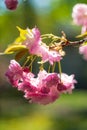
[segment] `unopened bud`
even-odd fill
[[[18,0],[5,0],[5,4],[8,9],[11,10],[15,10],[16,9],[18,4]]]

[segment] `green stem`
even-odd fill
[[[24,62],[23,67],[25,67],[25,66],[28,62],[30,60],[30,56],[28,56],[26,61]]]
[[[55,62],[52,67],[52,72],[54,72],[56,64]]]
[[[33,63],[36,58],[36,57],[37,56],[31,58],[31,60],[32,60],[30,64],[29,63],[29,67],[32,66]]]
[[[51,67],[51,65],[49,65],[48,69],[48,73],[50,73]]]
[[[60,81],[61,79],[62,70],[60,60],[58,63],[59,72],[60,76]]]
[[[55,36],[57,35],[49,34],[45,34],[41,35],[42,40],[43,39],[50,38],[57,40],[55,41],[60,40],[61,40],[61,37]]]

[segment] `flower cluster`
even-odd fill
[[[51,65],[52,63],[52,66],[54,62],[57,62],[61,60],[61,54],[60,56],[59,52],[53,50],[49,50],[49,46],[48,46],[41,41],[40,32],[37,28],[33,28],[31,31],[28,27],[26,30],[26,32],[24,37],[25,37],[22,43],[24,45],[28,48],[30,54],[40,56],[41,57],[43,62],[45,62],[49,61]],[[20,33],[21,36],[22,31],[19,27]]]
[[[30,101],[33,102],[41,104],[46,104],[54,102],[62,93],[72,93],[73,88],[74,90],[74,85],[76,82],[75,78],[74,80],[74,75],[71,75],[69,76],[61,71],[61,66],[60,62],[63,57],[65,54],[63,50],[63,45],[64,47],[67,43],[67,41],[65,37],[64,36],[60,37],[50,34],[46,34],[41,36],[40,33],[39,29],[35,27],[36,28],[31,29],[27,28],[26,30],[20,29],[22,28],[17,27],[20,32],[20,36],[14,41],[14,43],[7,48],[4,53],[7,54],[14,53],[12,52],[17,52],[16,57],[17,59],[21,59],[19,58],[26,53],[29,55],[23,66],[19,66],[21,65],[15,60],[11,60],[9,67],[6,73],[6,76],[13,87],[15,87],[19,90],[24,92],[24,97]],[[35,57],[40,57],[41,61],[38,62],[40,66],[39,68],[40,68],[38,73],[37,76],[34,75],[31,69],[32,66],[35,59]],[[51,41],[50,45],[48,45],[42,41],[44,40],[42,39],[48,38],[50,37],[52,41]],[[48,72],[44,69],[44,65],[47,61],[49,63],[49,67]],[[59,66],[59,73],[56,73],[55,70],[55,66],[57,62]],[[29,66],[27,66],[27,64],[30,60]],[[52,70],[49,68],[52,67]]]
[[[68,40],[63,36],[61,38],[53,35],[51,34],[46,34],[41,36],[40,33],[39,29],[35,27],[36,28],[31,29],[27,28],[26,30],[20,29],[22,28],[17,27],[20,32],[20,36],[14,41],[14,43],[7,48],[4,53],[6,54],[10,54],[14,52],[16,52],[16,58],[19,59],[26,53],[29,55],[23,66],[19,66],[21,65],[15,60],[11,60],[9,67],[5,75],[8,79],[8,80],[12,85],[12,86],[17,88],[19,90],[24,92],[24,97],[30,101],[45,105],[46,104],[54,102],[62,93],[72,93],[73,88],[74,90],[74,85],[76,82],[75,78],[74,80],[74,75],[71,75],[69,76],[61,71],[61,66],[60,62],[63,57],[65,54],[63,50],[63,45],[64,47],[66,43],[63,42]],[[35,57],[40,57],[41,61],[37,61],[40,66],[39,68],[40,68],[38,73],[37,76],[34,75],[31,69],[32,68]],[[51,66],[52,68],[52,72],[50,72],[50,69],[48,71],[48,73],[44,68],[44,66],[43,65],[47,62],[49,63],[49,69],[50,67]],[[49,45],[48,45],[45,43],[43,41],[44,38],[48,38],[49,37],[49,35],[52,40],[51,44]],[[56,73],[55,70],[55,64],[58,63],[59,65],[59,73]],[[29,65],[26,64],[30,61]]]
[[[6,76],[7,76],[10,83],[19,90],[24,92],[24,97],[30,101],[42,104],[44,104],[44,105],[55,101],[62,93],[71,93],[74,88],[74,83],[75,85],[76,81],[74,78],[74,75],[71,75],[69,76],[63,73],[62,72],[61,77],[60,79],[60,74],[54,73],[48,73],[44,70],[40,70],[37,77],[35,77],[35,76],[31,71],[30,73],[29,68],[25,67],[24,68],[19,65],[20,64],[15,61],[16,60],[11,60],[8,71],[6,72]]]
[[[5,75],[12,86],[17,88],[18,90],[23,92],[24,93],[24,97],[30,101],[31,102],[33,102],[45,105],[53,102],[60,97],[60,95],[64,93],[68,93],[70,94],[74,88],[75,84],[77,82],[74,78],[74,74],[73,74],[69,76],[66,74],[62,72],[61,65],[60,63],[63,58],[65,55],[64,47],[67,46],[71,46],[80,45],[79,48],[79,53],[84,54],[84,58],[87,59],[87,31],[86,33],[87,27],[87,5],[85,4],[78,4],[74,6],[72,14],[73,20],[77,25],[82,25],[82,34],[77,36],[78,38],[82,38],[81,40],[75,41],[69,41],[66,37],[65,33],[63,31],[61,37],[53,35],[54,34],[47,34],[41,35],[39,29],[35,27],[36,28],[28,29],[30,28],[25,29],[25,30],[18,27],[16,28],[19,30],[20,34],[18,38],[14,41],[14,43],[7,47],[7,48],[4,52],[4,54],[9,54],[16,53],[15,57],[15,61],[14,59],[10,61],[10,64],[8,69]],[[33,69],[33,65],[35,61],[36,57],[37,58],[36,62],[38,65],[38,74],[36,75],[34,74]],[[25,57],[25,61],[24,61],[23,65],[20,65],[18,61],[23,57]],[[57,63],[58,65],[58,73],[54,71]],[[46,62],[48,65],[48,69],[46,70],[44,66]],[[45,40],[46,41],[51,41],[47,43],[43,41]]]

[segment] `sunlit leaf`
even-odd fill
[[[14,45],[10,45],[4,52],[4,54],[10,54],[15,52],[18,51],[27,49],[25,45],[18,45],[12,44]]]
[[[19,37],[15,39],[17,40],[14,41],[14,44],[22,44],[23,40]]]
[[[20,33],[20,37],[22,40],[26,40],[26,34],[28,33],[27,30],[24,30],[17,26],[17,30],[18,29]]]

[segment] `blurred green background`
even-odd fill
[[[23,93],[19,92],[8,83],[4,74],[8,68],[9,62],[9,61],[14,57],[9,55],[7,56],[0,56],[0,130],[87,130],[87,102],[86,104],[87,96],[87,61],[84,60],[80,54],[79,56],[78,47],[68,47],[70,48],[65,48],[66,52],[66,55],[62,61],[62,66],[63,72],[64,72],[70,75],[71,73],[75,74],[75,77],[78,82],[78,84],[76,84],[76,89],[74,90],[72,95],[62,95],[57,101],[52,104],[44,106],[43,105],[33,104],[29,104],[23,97]],[[68,39],[73,41],[74,40],[76,35],[80,34],[81,30],[81,27],[74,24],[73,24],[71,15],[73,6],[78,3],[87,3],[87,0],[32,0],[19,0],[19,4],[17,9],[14,11],[10,11],[6,8],[4,4],[4,0],[1,0],[0,3],[0,52],[3,52],[4,50],[8,45],[9,44],[13,42],[14,40],[19,34],[18,29],[17,31],[16,26],[18,26],[25,29],[27,27],[32,28],[36,26],[40,29],[41,34],[50,33],[61,36],[61,31],[63,30],[66,34]],[[35,67],[35,71],[36,69],[38,67]]]

